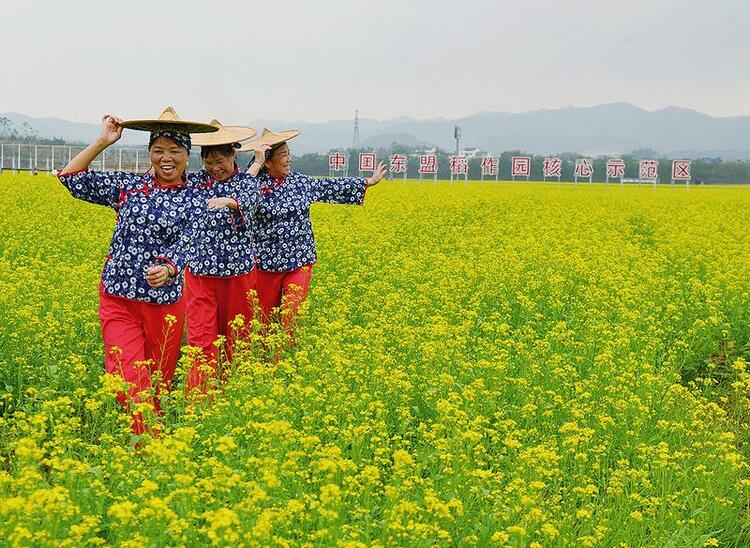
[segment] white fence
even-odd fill
[[[0,172],[4,170],[21,171],[48,171],[60,170],[79,152],[86,146],[82,145],[46,145],[15,143],[0,143]],[[149,155],[146,147],[118,147],[114,146],[105,150],[91,164],[90,169],[101,171],[112,170],[133,172],[137,173],[147,170],[150,164]],[[191,159],[199,159],[199,154],[195,151],[191,151]]]

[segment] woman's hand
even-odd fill
[[[102,118],[102,128],[100,136],[100,141],[108,147],[120,139],[122,134],[123,129],[122,125],[123,121],[122,119],[106,113]]]
[[[253,176],[257,176],[260,171],[263,167],[265,162],[266,154],[271,148],[270,144],[264,143],[260,143],[255,150],[255,155],[254,160],[246,172]]]
[[[147,270],[146,277],[147,283],[153,288],[158,288],[164,285],[176,274],[173,268],[169,265],[160,265],[151,267]]]
[[[238,210],[239,208],[237,201],[231,198],[221,197],[217,198],[213,198],[208,200],[208,208],[216,210],[220,209],[227,208],[234,210]]]
[[[372,176],[366,179],[366,184],[368,187],[373,186],[379,183],[384,177],[386,173],[386,165],[384,162],[380,162],[374,171]]]
[[[62,175],[87,169],[92,161],[106,148],[120,139],[123,130],[122,123],[122,119],[113,116],[109,114],[105,114],[102,118],[102,127],[100,136],[75,156],[62,170],[58,175]]]

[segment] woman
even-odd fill
[[[253,137],[256,132],[252,128],[237,126],[224,126],[214,119],[210,124],[219,129],[215,133],[193,136],[193,144],[200,145],[204,171],[189,177],[194,187],[208,203],[209,212],[202,230],[195,235],[196,253],[185,275],[186,281],[188,344],[203,349],[202,359],[192,365],[187,377],[186,388],[188,392],[196,388],[206,391],[205,371],[210,371],[213,378],[218,363],[219,345],[216,341],[221,335],[227,342],[226,351],[227,361],[231,360],[231,355],[236,337],[241,334],[239,326],[230,327],[230,322],[240,314],[248,324],[253,316],[254,305],[250,293],[256,291],[254,260],[255,253],[252,235],[252,222],[259,196],[258,182],[255,177],[261,166],[257,163],[251,167],[251,173],[239,172],[236,161],[236,152],[240,142]]]
[[[117,214],[115,226],[101,281],[99,314],[105,351],[105,368],[108,373],[121,375],[129,386],[127,392],[118,394],[118,401],[127,408],[131,402],[148,402],[159,412],[158,392],[162,387],[169,388],[177,363],[184,324],[185,304],[182,293],[182,271],[191,253],[192,236],[206,207],[197,193],[189,188],[185,177],[191,144],[189,132],[217,131],[215,127],[205,124],[181,121],[170,106],[158,119],[127,122],[110,115],[104,115],[101,135],[68,163],[57,176],[75,198],[113,208]],[[88,172],[88,166],[101,152],[119,140],[124,127],[151,131],[149,146],[151,167],[146,175],[119,172]],[[146,431],[142,415],[136,412],[133,416],[132,430],[136,435]],[[158,397],[150,396],[152,388]]]
[[[278,309],[287,333],[292,335],[291,326],[296,317],[299,306],[306,297],[308,292],[312,268],[317,259],[310,215],[310,205],[315,202],[359,205],[363,204],[367,188],[382,181],[387,169],[381,161],[370,178],[352,177],[319,179],[296,172],[291,172],[291,153],[287,141],[299,135],[299,131],[293,130],[277,133],[264,129],[262,137],[242,147],[241,151],[270,148],[265,154],[264,167],[259,175],[260,197],[253,227],[257,256],[257,282],[260,306],[264,321],[270,322],[274,309]],[[263,156],[256,153],[256,158]]]

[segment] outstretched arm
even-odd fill
[[[110,115],[104,115],[103,120],[101,135],[92,143],[74,157],[58,175],[59,180],[69,191],[73,197],[95,204],[109,207],[116,208],[120,199],[123,187],[137,175],[121,172],[94,172],[88,170],[89,165],[98,154],[121,137],[122,129],[122,120]]]
[[[383,179],[386,169],[385,165],[382,161],[374,171],[372,176],[368,178],[358,177],[317,178],[305,176],[307,180],[308,195],[311,202],[319,202],[339,204],[363,205],[367,188],[376,185]]]
[[[367,188],[377,184],[385,177],[386,167],[382,161],[374,171],[372,176],[367,178],[359,177],[345,177],[323,178],[317,179],[312,177],[308,177],[308,189],[310,200],[314,202],[320,202],[340,204],[363,205]]]
[[[91,162],[105,149],[120,139],[122,132],[122,119],[107,114],[102,117],[102,130],[99,137],[80,152],[65,166],[61,172],[62,175],[87,169]]]

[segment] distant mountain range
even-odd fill
[[[363,148],[389,147],[394,142],[404,145],[423,147],[437,146],[446,150],[454,150],[453,127],[459,124],[462,132],[462,147],[477,147],[484,151],[496,153],[509,150],[518,150],[539,154],[574,152],[589,156],[627,153],[637,149],[650,148],[664,156],[693,158],[707,156],[729,159],[750,159],[750,116],[714,117],[689,109],[671,107],[653,111],[648,111],[626,103],[614,103],[585,108],[571,107],[516,113],[482,112],[458,119],[435,118],[422,120],[406,117],[384,120],[360,119],[360,143]],[[353,120],[336,120],[318,123],[259,119],[244,122],[260,131],[264,126],[276,130],[294,128],[302,130],[302,135],[294,140],[293,149],[296,155],[351,147],[353,139]],[[56,118],[35,118],[15,113],[5,113],[0,116],[8,118],[13,126],[20,128],[25,122],[40,137],[58,137],[68,141],[89,142],[99,133],[98,125],[72,122]],[[126,132],[122,144],[145,144],[145,135],[136,132]],[[244,123],[236,120],[222,120],[226,123]]]

